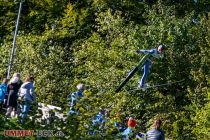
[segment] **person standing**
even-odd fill
[[[3,79],[2,84],[0,86],[0,111],[3,107],[3,105],[5,101],[5,96],[7,93],[7,87],[8,79]]]
[[[75,107],[77,102],[80,102],[80,100],[83,96],[83,92],[86,88],[84,84],[81,83],[77,85],[77,87],[78,91],[76,92],[71,93],[70,98],[71,102],[70,100],[70,109],[68,113],[68,115],[74,114],[74,113],[78,114],[79,113],[77,109]]]
[[[162,131],[161,127],[162,123],[161,119],[156,119],[153,124],[152,126],[153,128],[151,130],[147,131],[146,135],[147,139],[148,140],[165,140],[164,132]]]
[[[20,117],[21,115],[22,119],[27,117],[27,115],[29,111],[31,103],[36,100],[36,94],[35,96],[33,81],[34,83],[34,77],[30,76],[26,77],[26,78],[24,82],[21,86],[19,92],[19,96],[22,100],[21,108],[21,112]],[[23,123],[23,120],[22,121]]]
[[[14,74],[10,81],[9,82],[7,89],[8,94],[7,105],[7,110],[6,115],[7,117],[11,117],[11,113],[14,109],[16,115],[17,109],[17,101],[18,95],[17,95],[20,88],[22,84],[22,81],[20,79],[20,74],[18,73],[14,73]]]
[[[127,125],[128,125],[127,129],[124,130],[122,134],[124,136],[123,140],[129,140],[129,137],[133,137],[135,134],[134,135],[134,130],[137,124],[136,120],[132,117],[129,117],[129,119]]]

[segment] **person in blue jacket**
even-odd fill
[[[3,81],[1,85],[0,86],[0,110],[1,110],[5,100],[5,96],[7,93],[7,87],[8,79],[3,79]]]
[[[161,55],[163,52],[165,48],[165,46],[163,45],[158,45],[160,46],[156,49],[146,50],[138,50],[137,48],[136,52],[139,53],[147,53],[151,54],[151,58],[150,56],[145,62],[143,66],[144,70],[143,76],[141,78],[139,82],[139,83],[138,87],[141,88],[145,87],[145,85],[146,77],[148,76],[150,67],[152,63],[152,58],[155,57],[161,57]]]
[[[128,140],[132,137],[135,137],[135,132],[134,131],[137,124],[136,120],[132,117],[129,117],[129,119],[127,125],[128,125],[127,129],[124,130],[121,135],[124,136],[122,140]]]
[[[80,102],[80,100],[83,96],[83,92],[86,88],[84,84],[81,83],[77,85],[77,87],[78,91],[71,93],[70,98],[70,109],[68,113],[68,115],[74,114],[74,113],[78,114],[79,113],[77,109],[75,109],[75,106],[77,102]]]
[[[104,122],[105,124],[104,116],[105,118],[105,111],[106,110],[102,109],[101,110],[97,115],[96,113],[95,119],[91,122],[93,122],[93,125],[95,125],[99,123],[103,124]]]

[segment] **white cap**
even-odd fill
[[[129,120],[134,120],[133,117],[129,117]]]
[[[77,85],[77,89],[80,90],[84,90],[86,88],[84,84],[81,83]]]

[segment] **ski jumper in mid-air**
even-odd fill
[[[139,80],[139,84],[138,88],[146,88],[145,84],[146,78],[149,72],[150,67],[152,63],[152,58],[155,57],[159,57],[163,55],[161,55],[163,52],[165,47],[164,45],[160,45],[157,49],[145,50],[136,50],[137,53],[145,53],[145,54],[142,58],[139,63],[135,68],[131,70],[123,82],[121,83],[120,84],[115,91],[117,93],[124,87],[129,80],[130,79],[134,76],[133,75],[143,67],[144,69],[144,73],[140,81]]]
[[[152,63],[152,58],[155,57],[161,57],[161,55],[163,52],[165,48],[165,47],[164,45],[160,45],[157,49],[145,50],[138,50],[137,48],[136,52],[139,53],[148,53],[152,55],[148,58],[146,60],[143,66],[144,70],[144,71],[143,75],[140,80],[139,83],[138,87],[140,88],[144,88],[146,86],[145,82],[147,77],[148,76],[150,67]]]

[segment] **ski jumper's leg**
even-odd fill
[[[144,72],[139,84],[140,87],[144,87],[144,86],[147,76],[148,75],[151,63],[147,61],[146,61],[144,65]]]

